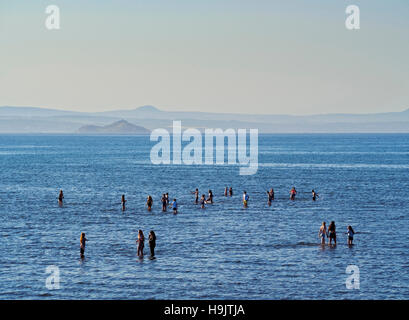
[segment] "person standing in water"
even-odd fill
[[[245,190],[243,193],[243,203],[244,207],[247,207],[248,205],[249,196],[248,195]]]
[[[203,209],[205,209],[205,205],[206,201],[204,193],[201,197],[200,202],[202,210]]]
[[[137,253],[139,257],[143,257],[144,241],[144,235],[141,229],[140,231],[139,229],[138,234],[138,240],[137,238],[136,242],[138,246],[137,249]]]
[[[211,204],[213,204],[213,195],[211,190],[209,190],[208,193],[208,199],[205,201]]]
[[[126,209],[126,204],[125,195],[122,195],[121,200],[122,207],[122,211],[125,211]]]
[[[173,213],[176,214],[177,214],[177,203],[176,199],[173,199],[173,201],[171,205],[172,205]]]
[[[293,187],[290,192],[290,200],[295,200],[295,195],[296,197],[297,192],[295,188],[296,187]]]
[[[149,245],[150,249],[151,257],[155,257],[154,250],[156,246],[156,236],[153,230],[151,230],[149,234],[148,241],[149,241]]]
[[[166,196],[164,193],[161,198],[162,206],[162,211],[165,212],[167,211],[167,203]]]
[[[325,245],[325,239],[327,235],[326,224],[327,223],[323,222],[319,230],[318,236],[321,238],[321,244],[324,245]]]
[[[192,192],[195,196],[195,204],[198,204],[199,200],[199,191],[197,187],[194,192]]]
[[[81,233],[80,240],[80,257],[83,258],[84,258],[85,249],[87,238],[86,240],[85,233]]]
[[[231,186],[229,189],[229,196],[232,197],[233,195],[233,190]]]
[[[227,196],[228,194],[228,188],[226,185],[224,192],[224,196]]]
[[[355,233],[353,229],[352,230],[352,226],[349,225],[347,228],[348,241],[348,245],[350,246],[353,245],[353,238]]]
[[[328,228],[329,240],[329,244],[330,246],[332,244],[332,240],[334,240],[334,245],[336,245],[336,228],[334,220],[333,222],[332,220]]]
[[[312,200],[315,201],[316,201],[316,200],[319,196],[313,189],[312,192]]]
[[[165,196],[166,201],[166,205],[169,205],[169,201],[170,202],[168,193],[166,193]]]
[[[63,205],[63,201],[64,197],[63,192],[64,191],[60,190],[58,198],[58,202],[59,206],[62,206]]]
[[[148,211],[152,211],[151,210],[153,204],[153,200],[151,196],[149,194],[147,198],[147,203]]]
[[[267,191],[268,197],[268,205],[271,206],[272,202],[274,199],[274,191],[272,187],[270,191]]]

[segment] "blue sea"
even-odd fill
[[[295,135],[259,135],[259,167],[256,175],[241,176],[237,165],[153,165],[150,160],[150,151],[153,145],[148,136],[4,135],[0,135],[0,250],[0,299],[409,299],[409,195],[409,134],[319,134]],[[153,229],[157,236],[156,259],[150,259],[147,240],[144,259],[138,259],[136,241],[139,228],[147,235]],[[318,231],[323,221],[337,223],[337,246],[321,246]],[[179,202],[178,214],[161,212],[160,195],[166,192]],[[205,195],[210,188],[214,194],[214,203],[201,210],[191,193],[196,187]],[[59,289],[49,290],[46,285],[48,266],[56,266],[59,270]],[[359,288],[347,289],[347,269],[350,264],[359,268]],[[80,232],[85,232],[88,239],[84,260],[80,259]],[[346,231],[349,224],[357,231],[352,248],[348,246]],[[276,197],[271,207],[267,205],[266,190],[274,188]],[[241,198],[244,189],[250,196],[248,208],[243,208]],[[153,211],[148,212],[145,204],[147,195],[153,195]],[[296,201],[289,201],[289,191],[294,185],[298,192]],[[59,207],[57,201],[59,189],[64,190],[64,205]],[[234,197],[223,197],[225,186],[233,187]],[[127,211],[121,211],[121,194],[127,197]],[[320,195],[316,203],[311,200],[312,188]]]

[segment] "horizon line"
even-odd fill
[[[238,112],[234,113],[230,112],[216,112],[212,111],[207,112],[203,111],[180,111],[170,110],[172,111],[163,110],[153,105],[142,105],[137,107],[133,107],[128,109],[111,109],[103,111],[86,111],[68,110],[63,108],[55,107],[22,106],[2,105],[1,104],[0,108],[25,108],[38,109],[52,111],[57,111],[77,113],[90,114],[95,114],[115,112],[126,111],[134,111],[146,107],[150,107],[160,112],[173,113],[200,113],[213,114],[228,115],[232,114],[235,115],[239,115],[278,116],[304,117],[313,116],[336,115],[373,115],[391,113],[400,113],[404,112],[409,111],[409,107],[405,108],[400,111],[386,111],[370,113],[342,113],[338,112],[330,113],[320,113],[302,114],[298,115],[294,114],[278,113],[246,113]]]

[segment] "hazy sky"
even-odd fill
[[[303,114],[344,112],[365,113],[402,110],[409,107],[409,0],[280,0],[128,0],[102,0],[12,1],[0,0],[0,105],[37,106],[82,111],[102,111],[114,109],[129,109],[149,104],[164,110],[257,113]],[[361,29],[352,31],[345,29],[346,7],[350,4],[359,5],[361,13]],[[52,3],[60,7],[61,30],[47,30],[45,26],[45,8]]]

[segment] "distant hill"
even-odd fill
[[[409,133],[409,109],[399,112],[392,112],[365,114],[322,114],[301,116],[280,114],[256,114],[192,112],[163,111],[153,106],[144,106],[128,110],[117,110],[102,112],[79,112],[31,107],[17,107],[9,106],[0,108],[0,133],[57,133],[68,134],[72,133],[109,134],[146,134],[148,130],[159,128],[172,129],[172,120],[181,120],[183,128],[197,128],[201,130],[207,128],[236,129],[258,129],[260,133]]]
[[[80,127],[77,131],[77,133],[84,134],[114,134],[139,135],[150,134],[150,131],[143,127],[132,124],[124,120],[120,120],[109,125],[104,126],[88,125]]]

